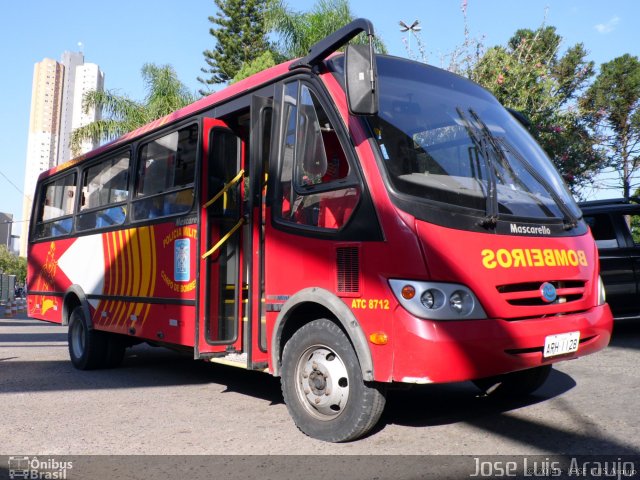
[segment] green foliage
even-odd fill
[[[209,88],[216,84],[236,82],[288,59],[305,56],[312,45],[346,24],[355,19],[347,0],[318,0],[310,12],[301,12],[293,10],[282,0],[214,0],[219,10],[215,16],[209,17],[209,21],[217,27],[210,29],[210,33],[216,40],[215,49],[203,51],[207,67],[201,70],[209,76],[205,78],[199,77],[197,80]],[[274,33],[278,40],[276,45],[272,45],[267,39],[267,33]],[[386,51],[383,43],[376,39],[376,49],[381,52]],[[369,41],[361,35],[352,41],[359,44]],[[209,89],[198,91],[202,96],[211,93]]]
[[[575,192],[582,186],[589,184],[593,178],[604,166],[603,158],[596,148],[596,140],[587,129],[585,120],[573,106],[580,92],[594,73],[593,62],[586,61],[586,52],[582,44],[577,44],[567,49],[561,57],[558,52],[562,39],[550,25],[533,31],[528,29],[518,30],[505,47],[497,46],[490,48],[470,71],[470,77],[491,91],[503,105],[524,113],[532,123],[530,130],[548,154],[571,189]]]
[[[276,62],[274,58],[274,54],[270,51],[265,51],[261,55],[250,62],[244,63],[238,72],[230,82],[230,83],[234,83],[266,69],[276,65]]]
[[[620,175],[624,197],[628,197],[633,187],[632,182],[640,167],[640,63],[637,57],[626,54],[600,66],[600,73],[581,99],[580,106],[588,121],[589,126],[602,140],[601,145],[603,154],[607,156],[610,164]]]
[[[90,91],[83,97],[83,107],[86,112],[93,108],[101,110],[103,118],[73,131],[71,141],[72,149],[77,156],[79,152],[79,147],[83,140],[104,141],[111,140],[172,112],[195,101],[195,97],[178,78],[174,69],[169,65],[158,66],[154,64],[145,64],[142,68],[141,72],[147,94],[142,102],[135,101],[124,95],[119,95],[112,91]]]
[[[24,284],[26,278],[27,262],[26,258],[17,256],[9,252],[9,251],[5,245],[0,245],[0,272],[9,275],[16,275],[16,282],[21,285]]]
[[[142,69],[142,75],[147,93],[144,102],[144,111],[147,118],[144,124],[169,114],[191,103],[196,100],[195,95],[191,93],[183,83],[179,80],[175,71],[170,65],[158,66],[154,64],[145,64]]]
[[[640,245],[640,215],[629,215],[624,217],[628,225],[635,245]]]
[[[215,16],[210,16],[209,21],[217,27],[209,29],[210,34],[216,39],[216,44],[213,50],[205,50],[203,53],[207,67],[200,69],[203,73],[208,74],[206,78],[198,77],[198,81],[207,87],[199,92],[202,96],[208,94],[212,85],[225,83],[236,77],[243,65],[252,62],[270,48],[266,37],[267,31],[265,24],[265,10],[267,0],[213,0],[219,10]]]
[[[268,7],[266,12],[267,24],[271,31],[275,32],[279,36],[278,51],[283,57],[290,59],[307,55],[311,46],[356,18],[352,12],[348,0],[317,0],[310,12],[301,12],[293,10],[282,0],[269,0]],[[376,40],[376,50],[382,53],[386,53],[386,48],[380,40]],[[365,43],[369,40],[362,35],[358,35],[352,43]]]

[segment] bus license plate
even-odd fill
[[[545,337],[544,353],[543,355],[545,358],[574,352],[578,350],[580,336],[580,332],[568,332],[570,333],[552,335]]]

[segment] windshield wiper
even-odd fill
[[[472,108],[469,111],[475,121],[480,125],[483,136],[490,144],[505,166],[508,162],[504,150],[505,146],[523,166],[528,173],[547,191],[564,216],[563,221],[564,230],[570,230],[574,228],[578,225],[578,220],[556,192],[547,181],[521,154],[510,147],[508,142],[504,139],[498,139],[493,135],[486,124]]]
[[[496,228],[499,216],[497,194],[497,184],[493,162],[487,143],[496,151],[495,146],[488,142],[487,138],[478,127],[472,124],[466,117],[462,109],[456,107],[457,112],[463,122],[469,136],[481,155],[487,163],[487,170],[488,174],[487,183],[487,189],[484,193],[486,198],[485,216],[478,224],[485,228]],[[475,117],[474,113],[470,109],[470,113]],[[484,185],[479,181],[480,187]]]
[[[503,148],[510,152],[524,167],[531,176],[543,186],[550,195],[552,199],[564,215],[563,222],[563,226],[565,230],[570,230],[577,227],[579,218],[577,218],[552,187],[540,173],[527,161],[525,157],[513,148],[506,139],[497,139],[502,144]]]

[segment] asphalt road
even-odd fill
[[[200,362],[164,349],[141,345],[128,350],[123,366],[115,370],[75,371],[68,359],[66,328],[28,319],[22,318],[0,319],[0,455],[149,455],[252,454],[345,455],[376,454],[403,455],[550,455],[640,455],[638,416],[640,409],[640,322],[616,324],[612,344],[601,353],[558,365],[545,385],[526,401],[504,402],[480,397],[471,383],[425,386],[404,391],[391,391],[381,422],[367,438],[344,444],[329,444],[306,437],[295,428],[283,402],[278,379],[260,373]]]

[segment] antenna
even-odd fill
[[[400,29],[401,33],[409,32],[408,47],[409,52],[409,56],[411,56],[411,33],[415,34],[421,30],[421,26],[419,24],[419,20],[415,20],[411,25],[407,25],[404,21],[399,21]]]
[[[409,31],[416,32],[421,30],[421,26],[419,26],[419,20],[415,20],[410,26],[408,25],[404,22],[399,20],[399,24],[401,27],[400,32],[405,32]]]

